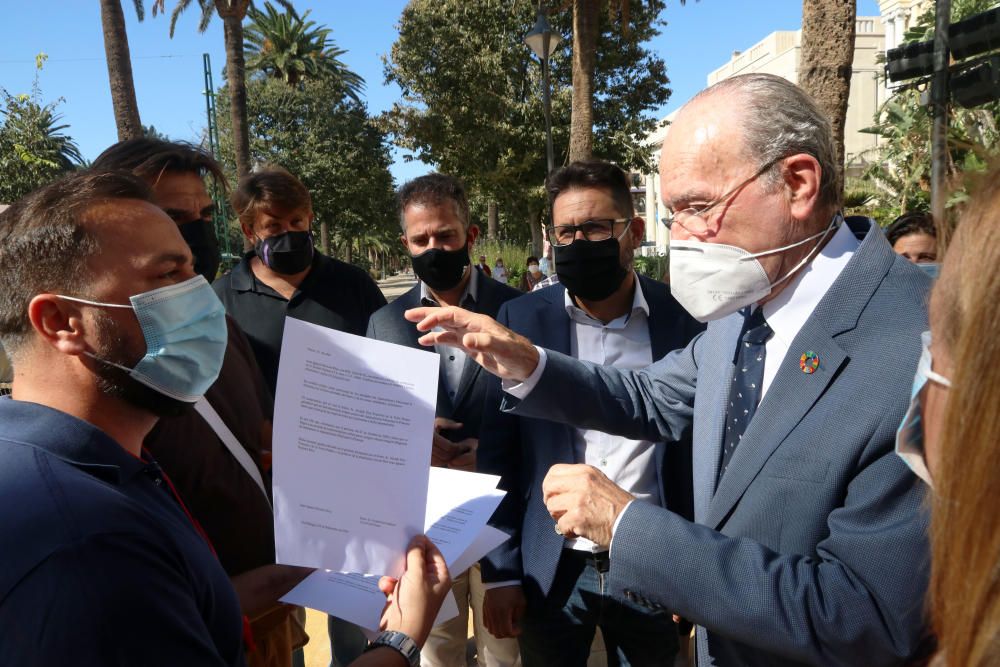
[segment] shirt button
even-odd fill
[[[162,483],[162,479],[158,477],[154,478],[154,483],[156,486],[160,486]]]
[[[607,460],[605,459],[601,459],[600,464],[602,467],[607,466]]]

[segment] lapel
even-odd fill
[[[535,306],[535,316],[534,331],[520,332],[526,335],[537,345],[567,355],[571,355],[570,329],[573,325],[565,309],[565,288],[558,284],[535,293],[538,297]],[[544,456],[543,451],[547,452],[549,460],[554,464],[567,462],[582,463],[576,460],[576,453],[574,445],[575,433],[573,427],[562,424],[545,422],[539,428],[551,428],[562,436],[558,439],[554,438],[551,447],[536,447],[539,456]]]
[[[420,300],[421,286],[419,281],[412,289],[400,296],[393,302],[392,307],[399,303],[403,308],[398,311],[400,325],[405,327],[405,333],[402,337],[402,344],[425,351],[432,350],[419,344],[418,339],[422,334],[416,330],[416,324],[407,321],[401,316],[405,310],[421,306]],[[437,394],[436,415],[450,417],[454,408],[451,399],[448,395],[446,385],[442,376],[439,363],[439,374]]]
[[[402,307],[398,312],[398,320],[403,328],[405,326],[405,333],[402,337],[401,342],[407,346],[426,351],[428,349],[418,343],[418,339],[422,333],[417,331],[415,323],[409,322],[402,317],[403,312],[408,309],[415,308],[420,306],[420,283],[418,282],[412,289],[396,298]]]
[[[793,341],[764,399],[761,403],[711,501],[704,523],[716,529],[721,525],[770,457],[795,426],[802,421],[841,370],[849,361],[849,356],[835,341],[836,336],[855,327],[862,311],[890,268],[895,257],[880,231],[865,219],[849,219],[848,224],[856,234],[865,234],[864,239],[852,258],[817,306]],[[813,374],[804,374],[799,367],[799,356],[806,351],[814,351],[822,361]],[[730,363],[739,329],[730,338]],[[724,399],[716,414],[719,421],[725,418]],[[721,456],[715,455],[713,472],[716,478]],[[721,446],[721,428],[713,444],[717,451]]]
[[[637,288],[641,289],[649,308],[648,325],[651,347],[652,358],[654,362],[660,359],[678,346],[674,344],[678,321],[669,322],[674,318],[668,317],[670,310],[668,305],[654,289],[647,289],[646,278],[638,276]]]
[[[466,358],[456,395],[452,403],[455,409],[459,407],[467,396],[479,377],[482,370],[481,366],[470,358]],[[491,285],[492,279],[487,278],[483,273],[477,277],[477,302],[475,312],[488,314],[495,318],[498,309],[494,303],[495,295]]]
[[[742,327],[743,317],[738,313],[709,324],[703,339],[703,351],[697,359],[699,367],[695,411],[692,458],[695,514],[696,521],[704,523],[715,488],[718,468],[721,461],[722,440],[728,393],[734,367],[732,358],[738,336]]]

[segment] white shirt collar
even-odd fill
[[[470,279],[459,301],[460,305],[465,303],[467,298],[471,298],[473,302],[478,303],[478,279],[477,275],[479,272],[474,265],[469,265],[469,269],[471,273]],[[424,282],[420,281],[420,297],[422,302],[425,299],[436,302],[437,300]]]
[[[570,319],[582,323],[607,326],[611,324],[610,322],[606,325],[591,316],[577,306],[570,295],[568,289],[564,293],[564,306]],[[612,321],[615,322],[624,318],[624,323],[628,322],[629,318],[637,312],[642,311],[648,318],[649,314],[649,307],[642,290],[638,275],[633,271],[635,277],[634,284],[634,292],[632,306],[629,312],[622,317]]]
[[[860,244],[845,221],[841,220],[838,228],[830,240],[813,260],[809,262],[778,296],[763,305],[765,319],[777,337],[788,347],[815,308],[845,267]]]

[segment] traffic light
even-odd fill
[[[1000,56],[993,56],[972,67],[953,75],[950,82],[952,96],[956,103],[966,108],[973,108],[980,105],[1000,98]]]

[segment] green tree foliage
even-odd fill
[[[46,57],[42,54],[37,58],[37,70],[31,93],[14,95],[1,88],[0,127],[0,203],[12,203],[33,190],[82,165],[84,161],[74,141],[64,131],[70,126],[60,123],[62,117],[55,111],[63,98],[43,105],[38,76]]]
[[[928,210],[930,202],[931,148],[930,142],[932,121],[930,107],[921,102],[921,92],[912,86],[903,86],[880,109],[874,126],[863,131],[879,135],[883,140],[881,146],[864,155],[869,164],[863,176],[864,181],[878,192],[870,203],[871,208],[881,214],[879,219],[884,225],[903,212],[911,210]],[[967,181],[984,170],[989,162],[997,156],[1000,143],[1000,104],[993,102],[968,110],[951,103],[948,113],[948,132],[947,171],[952,191],[946,206],[950,208],[965,201]],[[996,0],[952,0],[952,22],[958,21],[997,5]],[[933,39],[934,15],[932,9],[920,17],[906,34],[906,41],[923,41]]]
[[[247,14],[249,22],[244,29],[244,49],[247,55],[247,70],[261,72],[268,76],[278,78],[293,86],[304,80],[323,77],[331,81],[339,81],[345,94],[359,104],[365,87],[363,78],[351,70],[338,58],[347,52],[336,47],[330,36],[331,30],[308,20],[309,10],[299,16],[290,11],[279,12],[267,1],[262,11],[251,5]]]
[[[500,203],[501,234],[523,242],[536,224],[544,207],[545,145],[540,66],[522,40],[535,21],[535,3],[498,0],[412,0],[399,21],[399,37],[385,60],[385,78],[401,87],[404,97],[381,120],[394,134],[398,145],[412,151],[418,158],[464,179],[469,187],[474,212],[484,217],[488,200]],[[651,154],[641,141],[656,126],[652,111],[667,101],[669,91],[664,62],[643,46],[659,33],[661,0],[633,3],[629,31],[623,31],[617,19],[602,12],[594,85],[594,156],[618,162],[624,169],[649,170]],[[572,67],[570,51],[572,12],[558,12],[552,16],[553,28],[564,37],[551,59],[553,139],[557,164],[565,164],[569,143]]]
[[[247,85],[251,158],[256,165],[272,164],[282,166],[301,179],[311,193],[316,219],[315,226],[322,240],[324,223],[328,232],[331,249],[336,248],[342,258],[366,266],[378,256],[397,252],[399,229],[395,213],[394,184],[389,169],[391,161],[385,135],[368,117],[365,106],[344,95],[338,81],[323,78],[303,81],[293,88],[280,79],[263,78],[249,81]],[[233,137],[228,111],[228,95],[219,92],[219,133],[224,163],[230,175],[235,173],[231,149]]]

